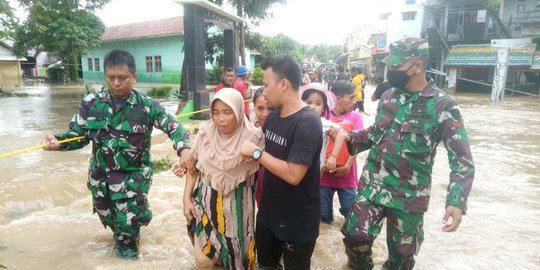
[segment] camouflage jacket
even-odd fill
[[[351,133],[351,140],[348,144],[349,152],[356,154],[365,150],[370,149],[364,168],[359,181],[359,193],[376,203],[389,207],[414,212],[423,212],[427,211],[430,196],[431,176],[437,145],[442,141],[448,152],[449,165],[451,170],[450,181],[447,192],[446,205],[458,206],[465,214],[467,206],[467,198],[471,188],[475,172],[467,135],[459,109],[455,101],[445,93],[440,90],[431,81],[421,92],[414,94],[409,94],[402,90],[395,88],[385,92],[380,101],[374,125],[367,129]]]
[[[150,154],[152,129],[155,127],[165,132],[173,142],[173,147],[178,150],[190,147],[189,135],[183,127],[159,103],[133,89],[126,101],[125,105],[118,110],[114,104],[110,92],[104,91],[97,94],[92,93],[83,98],[77,112],[73,117],[69,125],[69,131],[55,135],[60,140],[81,136],[87,136],[82,140],[61,144],[61,150],[74,150],[84,147],[91,141],[93,142],[92,155],[90,162],[88,180],[88,187],[95,197],[102,192],[111,192],[112,199],[130,198],[141,195],[146,196],[150,185],[153,172],[153,161]]]

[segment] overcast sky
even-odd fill
[[[313,45],[321,43],[341,45],[347,35],[364,25],[369,24],[381,30],[385,29],[384,21],[378,21],[378,15],[388,9],[392,0],[363,1],[359,0],[288,0],[285,5],[277,4],[270,10],[274,17],[260,23],[259,27],[253,26],[252,29],[266,35],[274,35],[281,32],[304,44]],[[107,26],[108,26],[183,15],[183,7],[172,0],[113,0],[102,9],[95,14],[100,17]],[[16,0],[10,0],[15,7]]]

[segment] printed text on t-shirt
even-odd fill
[[[287,145],[287,139],[280,136],[271,131],[267,130],[266,131],[265,136],[267,140],[269,140],[275,143],[281,145],[279,146],[286,147]]]

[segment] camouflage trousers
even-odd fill
[[[384,219],[387,218],[387,244],[389,255],[387,261],[383,264],[383,269],[413,269],[415,262],[414,257],[419,251],[423,238],[423,213],[413,213],[402,210],[394,209],[379,205],[372,202],[359,193],[356,197],[350,213],[345,222],[341,230],[344,237],[343,241],[348,259],[348,266],[353,269],[372,269],[374,265],[371,257],[372,253],[372,246],[375,239],[381,231]]]
[[[126,249],[138,254],[138,247],[140,228],[149,224],[152,218],[152,214],[145,196],[140,195],[134,198],[129,198],[113,200],[108,193],[98,192],[96,193],[92,192],[94,212],[98,214],[102,224],[106,227],[108,226],[114,233],[113,237],[115,242],[115,248]],[[124,257],[132,257],[128,255]]]

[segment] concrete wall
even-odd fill
[[[138,77],[138,82],[173,83],[180,83],[181,72],[184,56],[182,49],[184,44],[182,36],[172,36],[168,37],[163,37],[124,41],[106,42],[101,44],[101,47],[92,49],[81,59],[83,74],[83,79],[85,82],[98,83],[104,83],[104,66],[103,68],[104,57],[108,52],[114,49],[122,49],[128,51],[134,56],[136,63],[136,69]],[[161,56],[162,72],[146,72],[146,56]],[[88,58],[94,59],[99,58],[100,71],[96,71],[94,61],[92,67],[89,71]]]
[[[20,87],[22,84],[22,73],[20,63],[20,61],[0,61],[0,89],[4,89],[10,87]]]

